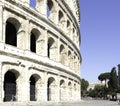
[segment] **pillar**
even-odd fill
[[[3,90],[3,86],[2,75],[2,63],[0,61],[0,102],[4,101],[3,100],[2,95],[2,90],[3,92],[2,88]]]
[[[43,46],[44,48],[43,52],[43,56],[46,56],[47,58],[48,52],[48,35],[47,30],[46,28],[43,34],[44,36],[44,40],[45,42]]]
[[[0,3],[0,42],[3,42],[3,5],[1,0]]]
[[[36,10],[41,14],[43,15],[41,16],[46,16],[46,11],[47,11],[46,7],[46,3],[45,0],[36,0]]]
[[[30,91],[29,93],[30,89],[30,83],[28,79],[26,78],[28,78],[27,74],[28,76],[27,71],[28,73],[28,68],[26,68],[24,69],[26,70],[22,69],[24,71],[22,71],[20,76],[16,82],[17,82],[17,101],[20,102],[28,102],[30,99]]]
[[[29,19],[26,19],[25,23],[24,24],[28,26],[26,27],[25,25],[23,28],[25,32],[25,33],[24,37],[25,35],[24,39],[25,37],[24,44],[24,49],[26,50],[30,50],[30,32],[31,34],[30,28],[30,24]]]
[[[17,47],[24,50],[25,49],[24,44],[25,46],[25,41],[24,37],[25,35],[25,31],[22,29],[20,29],[17,33]]]

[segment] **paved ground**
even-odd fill
[[[20,104],[22,103],[14,103],[8,102],[10,103],[5,103],[4,105],[0,104],[0,106],[120,106],[120,105],[117,105],[119,104],[115,101],[111,101],[107,100],[108,101],[104,100],[83,100],[80,102],[71,102],[67,103],[66,101],[66,103],[64,102],[60,103],[62,102],[58,103],[52,102],[47,103],[49,102],[45,103],[37,103],[36,105],[36,101],[34,104],[34,102],[30,103],[22,104],[24,103]]]
[[[106,100],[108,101],[104,100],[83,100],[80,104],[76,104],[75,106],[120,106],[120,105],[118,105],[118,102],[116,101],[112,101]]]

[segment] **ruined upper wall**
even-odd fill
[[[80,7],[79,0],[64,0],[68,5],[71,10],[76,18],[79,24],[80,20]]]

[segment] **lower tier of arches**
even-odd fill
[[[58,72],[58,74],[54,73],[54,71],[58,71],[59,70],[55,70],[54,67],[52,69],[48,67],[45,68],[43,65],[39,66],[39,69],[35,67],[39,64],[37,64],[32,62],[28,62],[23,59],[18,61],[22,61],[17,63],[18,59],[13,58],[5,56],[0,55],[1,60],[0,61],[0,101],[5,102],[13,101],[20,102],[39,101],[73,101],[80,100],[80,81],[76,78],[75,77],[64,72]],[[51,71],[49,70],[53,70],[53,72]]]

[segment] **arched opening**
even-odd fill
[[[50,17],[53,6],[53,4],[52,0],[48,0],[47,3],[47,17]]]
[[[66,53],[65,48],[62,44],[60,47],[60,62],[63,64],[65,64],[66,60]]]
[[[35,8],[36,6],[36,0],[30,0],[29,4],[30,4],[31,7]]]
[[[9,71],[5,74],[4,79],[4,99],[5,103],[7,101],[15,101],[18,99],[16,98],[17,96],[16,93],[17,95],[16,90],[16,86],[17,88],[16,83],[16,79],[17,81],[16,75],[11,71]]]
[[[35,74],[31,76],[29,80],[30,82],[30,101],[37,101],[39,94],[40,96],[39,91],[40,93],[39,88],[41,80],[40,76]]]
[[[5,43],[13,46],[17,46],[17,31],[15,25],[14,27],[14,23],[13,25],[12,23],[7,21],[6,24],[6,29],[5,33],[6,35],[5,39]]]
[[[17,39],[18,35],[17,37],[18,33],[17,32],[19,31],[21,23],[20,25],[19,21],[14,18],[10,17],[12,18],[8,18],[6,22],[5,36],[5,43],[10,45],[18,47],[20,45],[17,41]]]
[[[40,32],[36,29],[32,29],[30,39],[30,51],[31,51],[35,53],[37,52],[38,46],[38,44],[41,42],[38,43],[37,41],[39,40]]]
[[[59,21],[59,25],[62,29],[65,28],[65,21],[64,16],[62,12],[63,11],[59,11],[58,17],[59,15],[58,19]]]
[[[55,97],[54,98],[55,92],[55,79],[52,77],[51,76],[48,80],[47,85],[47,100],[49,101],[53,101]]]
[[[69,96],[71,100],[72,94],[72,85],[70,81],[68,84],[68,98]]]
[[[68,33],[71,38],[71,34],[70,36],[71,32],[71,27],[70,22],[71,21],[67,20],[67,35]]]
[[[73,57],[71,51],[69,49],[68,54],[68,65],[72,70],[73,68]]]
[[[63,101],[65,100],[66,93],[65,90],[65,82],[66,81],[62,80],[60,82],[60,100]]]
[[[32,75],[30,78],[30,101],[36,101],[35,92],[35,86],[36,82],[34,77]]]
[[[64,17],[62,12],[60,10],[59,12],[59,22],[61,22]]]
[[[48,53],[47,53],[49,58],[52,59],[53,54],[54,54],[53,50],[55,49],[54,44],[55,42],[53,38],[49,38],[48,41]]]
[[[36,53],[36,38],[34,34],[34,33],[31,32],[30,41],[30,49],[31,51]]]

